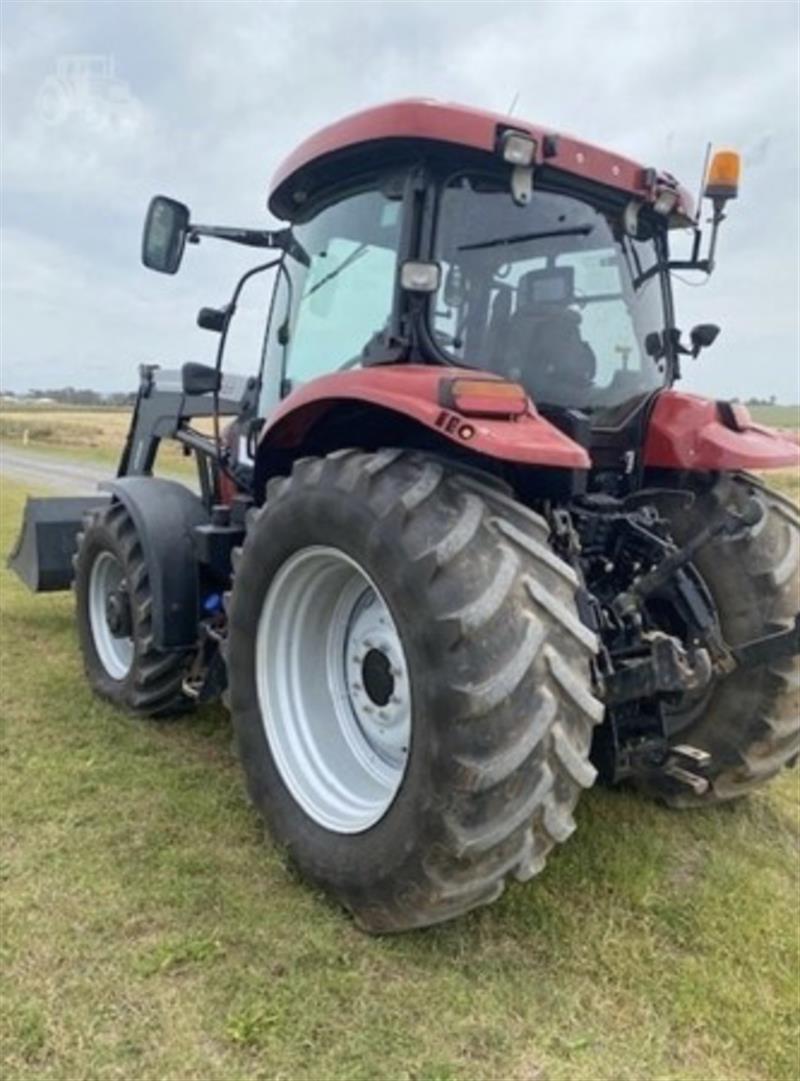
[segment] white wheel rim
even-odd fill
[[[124,580],[123,567],[114,554],[104,550],[97,557],[92,565],[89,586],[89,620],[96,653],[103,667],[111,678],[122,681],[128,673],[133,663],[134,647],[132,637],[115,637],[110,629],[107,616],[107,604],[110,596],[120,590]]]
[[[281,567],[269,587],[259,619],[255,654],[257,694],[266,737],[279,774],[293,798],[316,823],[333,832],[348,834],[364,831],[381,819],[394,800],[404,777],[411,737],[411,693],[407,663],[401,640],[386,602],[370,578],[351,557],[332,547],[314,546],[297,551]]]

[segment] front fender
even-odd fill
[[[531,402],[526,414],[513,418],[464,416],[439,404],[440,381],[461,376],[465,378],[498,378],[490,373],[464,369],[402,364],[358,369],[321,376],[291,393],[270,416],[261,433],[259,446],[290,449],[301,445],[307,432],[330,409],[344,402],[364,402],[408,417],[460,447],[502,461],[532,466],[585,470],[591,465],[586,451],[539,414]],[[353,443],[358,444],[358,431],[353,433]]]
[[[195,527],[208,522],[208,515],[200,499],[185,486],[175,481],[147,476],[118,478],[101,486],[123,504],[133,520],[142,549],[151,589],[154,645],[159,649],[169,651],[191,648],[197,642],[199,619],[199,580],[194,538]]]
[[[673,390],[666,390],[658,395],[650,417],[642,459],[646,467],[699,471],[770,470],[797,465],[800,458],[800,446],[779,432],[753,423],[745,407],[736,406]]]

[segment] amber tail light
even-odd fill
[[[520,416],[529,411],[529,401],[525,389],[519,384],[502,380],[459,378],[441,380],[439,390],[439,401],[442,406],[453,409],[465,416],[512,417]]]

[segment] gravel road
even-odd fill
[[[112,479],[115,474],[113,467],[73,460],[67,456],[9,446],[4,444],[0,448],[0,474],[22,484],[37,488],[46,487],[54,489],[54,494],[65,495],[94,494],[100,482]],[[197,486],[194,477],[177,476],[171,477],[195,491]]]
[[[58,494],[92,494],[97,488],[98,483],[112,478],[113,472],[110,468],[72,460],[66,457],[2,446],[0,450],[0,473],[15,481],[37,487],[45,486],[57,489]]]

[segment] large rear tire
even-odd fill
[[[162,717],[190,709],[193,703],[182,691],[188,660],[185,652],[162,652],[155,647],[152,630],[152,593],[141,544],[133,521],[121,502],[112,502],[109,506],[90,512],[85,518],[83,531],[77,536],[77,551],[74,559],[77,624],[86,675],[95,693],[123,709],[145,716]]]
[[[602,718],[602,705],[592,696],[590,664],[597,642],[576,613],[577,575],[549,548],[547,524],[498,488],[417,453],[389,449],[373,454],[350,450],[296,463],[292,476],[271,481],[265,507],[255,515],[237,558],[229,613],[228,666],[233,723],[250,794],[277,839],[307,876],[337,897],[368,931],[397,931],[444,921],[498,898],[509,876],[525,881],[540,871],[551,848],[572,834],[577,797],[596,777],[588,758],[592,726]]]
[[[667,717],[673,728],[671,743],[692,745],[710,754],[709,790],[698,796],[667,777],[654,777],[645,785],[647,792],[676,807],[696,807],[738,798],[761,786],[797,760],[800,744],[800,658],[794,657],[717,677],[709,690],[698,696],[689,696]],[[725,475],[712,489],[697,494],[691,510],[676,513],[672,502],[664,500],[663,512],[679,545],[686,542],[724,508],[740,510],[753,496],[763,503],[766,512],[759,525],[737,539],[720,538],[701,549],[694,561],[716,604],[723,636],[732,648],[762,636],[792,628],[800,603],[800,516],[794,503],[750,475]]]

